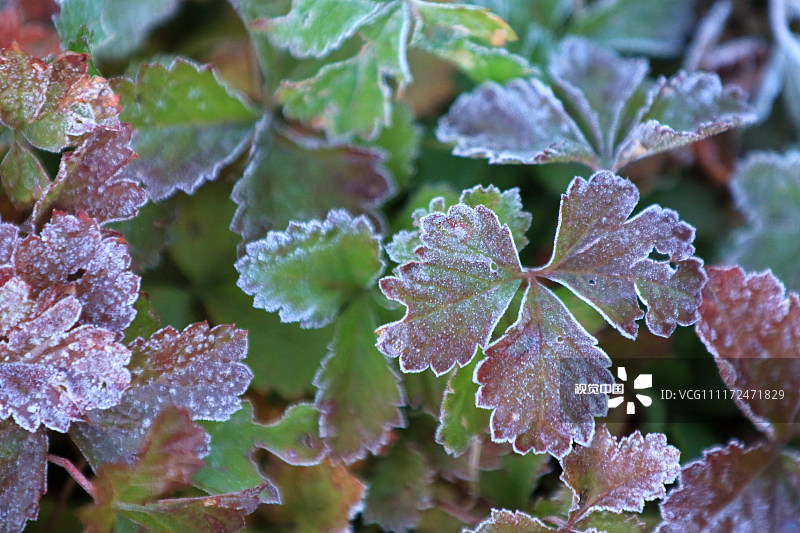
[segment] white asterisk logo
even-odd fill
[[[652,374],[640,374],[634,379],[633,388],[637,390],[652,388]],[[608,404],[609,408],[615,408],[622,404],[625,396],[621,395],[609,399]],[[643,406],[647,407],[652,404],[652,400],[648,395],[642,394],[636,394],[636,397]],[[627,373],[624,366],[617,367],[617,375],[620,381],[627,381]],[[626,410],[627,414],[635,414],[635,402],[629,400],[626,404]]]

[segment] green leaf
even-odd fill
[[[39,499],[46,490],[46,457],[48,445],[47,435],[45,431],[30,432],[17,425],[11,420],[1,420],[0,425],[0,489],[0,522],[6,532],[23,531],[26,521],[36,519],[39,512]]]
[[[15,139],[0,164],[0,174],[5,192],[16,207],[23,210],[33,204],[41,195],[43,190],[50,182],[50,178],[39,161],[24,144],[21,144],[19,140]]]
[[[422,135],[422,127],[416,124],[414,115],[408,106],[401,103],[394,103],[391,124],[383,129],[372,145],[384,150],[388,156],[384,164],[391,172],[396,182],[400,185],[407,185],[415,171],[415,162],[419,154]]]
[[[291,222],[285,232],[270,231],[266,238],[247,244],[247,254],[235,263],[240,275],[238,286],[247,293],[255,296],[254,306],[269,311],[280,311],[281,320],[285,322],[299,321],[304,328],[321,327],[333,321],[340,308],[354,292],[371,286],[383,270],[384,264],[380,257],[380,242],[370,222],[363,216],[354,218],[343,210],[331,210],[324,221],[313,221],[305,223]]]
[[[481,496],[489,500],[493,507],[511,509],[526,508],[530,507],[531,497],[538,486],[540,478],[551,471],[550,461],[551,457],[547,454],[527,454],[523,455],[511,453],[500,458],[500,468],[481,472],[479,482]]]
[[[313,77],[300,81],[284,81],[276,95],[284,105],[284,112],[291,117],[309,123],[325,131],[329,139],[346,140],[356,134],[368,139],[373,139],[391,118],[391,89],[383,78],[378,60],[369,47],[364,47],[357,55],[342,61],[327,64]]]
[[[149,296],[145,293],[140,291],[139,296],[133,307],[136,312],[134,319],[125,331],[124,343],[128,344],[137,338],[148,338],[159,329],[159,317],[152,308]]]
[[[172,195],[177,189],[192,194],[204,181],[215,180],[221,169],[241,154],[249,142],[258,113],[239,96],[219,81],[212,69],[180,58],[167,67],[156,63],[141,66],[135,80],[120,78],[111,81],[123,104],[122,119],[133,124],[135,131],[132,145],[140,157],[126,168],[123,175],[141,182],[146,186],[151,199],[158,200]]]
[[[243,401],[243,407],[225,422],[200,422],[211,437],[211,452],[205,459],[205,465],[194,474],[194,485],[211,494],[236,492],[271,483],[261,472],[253,457],[256,448],[270,448],[293,464],[317,464],[324,453],[324,447],[317,434],[318,412],[306,403],[289,407],[281,420],[266,426],[255,422],[252,403]],[[262,503],[276,503],[277,489],[273,486],[269,489],[262,494]]]
[[[314,383],[319,389],[314,402],[320,413],[320,432],[332,455],[348,464],[365,457],[368,451],[376,455],[388,442],[393,428],[406,426],[405,416],[399,408],[406,402],[400,380],[381,353],[376,349],[374,331],[377,324],[374,306],[370,300],[370,296],[365,294],[348,305],[336,321],[336,330],[327,355],[314,379]]]
[[[363,513],[364,521],[369,524],[378,524],[383,530],[397,533],[404,533],[415,528],[421,518],[421,511],[432,506],[432,495],[433,471],[427,466],[425,456],[407,444],[397,443],[386,456],[380,458],[368,479],[370,485]]]
[[[797,208],[800,197],[800,152],[791,151],[783,154],[768,152],[752,152],[738,164],[731,181],[731,190],[738,208],[748,218],[748,224],[734,232],[723,256],[724,264],[738,264],[749,270],[760,270],[768,268],[792,290],[800,290],[800,270],[797,266],[796,248],[784,244],[800,240],[800,212]]]
[[[267,507],[264,512],[275,524],[278,530],[290,533],[320,533],[346,531],[351,527],[350,522],[361,511],[367,487],[342,465],[333,466],[328,461],[316,466],[298,467],[281,464],[276,466],[273,476],[282,492],[282,505]]]
[[[612,0],[601,2],[596,2],[577,12],[570,24],[569,32],[579,34],[600,45],[607,46],[624,53],[643,54],[668,57],[678,55],[684,47],[687,30],[691,29],[694,17],[694,0],[652,0],[644,2],[636,0]]]
[[[248,241],[263,237],[269,229],[286,227],[291,220],[308,220],[322,218],[333,208],[343,208],[354,214],[371,213],[394,191],[394,186],[383,164],[383,155],[373,148],[331,143],[287,128],[280,128],[266,117],[258,126],[250,160],[243,176],[234,187],[232,198],[238,206],[230,227]]]
[[[476,403],[477,384],[473,382],[473,376],[478,359],[474,358],[472,362],[463,368],[455,370],[448,381],[441,407],[440,422],[436,432],[435,441],[443,445],[449,454],[457,456],[461,455],[469,449],[471,445],[476,445],[476,441],[480,435],[486,432],[488,425],[489,411],[477,408]]]
[[[379,349],[387,355],[400,358],[401,369],[405,372],[419,372],[430,366],[437,375],[445,374],[456,365],[465,366],[474,356],[478,346],[485,347],[495,326],[505,311],[521,282],[522,270],[509,228],[500,225],[497,216],[484,206],[473,208],[460,204],[450,208],[447,214],[433,213],[421,219],[421,239],[423,247],[417,250],[418,262],[407,263],[397,269],[398,276],[381,279],[380,288],[386,296],[407,305],[406,315],[398,321],[377,329]]]
[[[612,513],[612,512],[603,511],[601,512],[593,512],[589,514],[584,518],[577,522],[576,527],[581,531],[593,528],[598,532],[603,531],[618,533],[645,533],[646,529],[646,525],[639,520],[636,515]]]
[[[62,42],[69,46],[87,39],[91,53],[105,59],[119,59],[131,54],[142,44],[152,29],[166,21],[176,12],[180,5],[179,0],[142,0],[135,2],[129,2],[125,0],[58,0],[60,10],[54,21]]]
[[[282,324],[278,316],[252,307],[252,300],[234,285],[227,282],[204,290],[202,296],[205,307],[215,323],[234,323],[248,331],[248,355],[245,361],[255,374],[251,386],[260,392],[274,391],[284,399],[291,400],[307,397],[313,390],[312,381],[326,352],[327,346],[333,333],[333,326],[312,330],[302,329],[296,324]],[[303,350],[297,350],[297,346],[303,346]]]
[[[345,40],[354,35],[357,30],[371,19],[381,8],[383,4],[369,0],[350,0],[343,2],[336,0],[293,0],[291,9],[287,15],[266,21],[256,21],[251,24],[255,29],[266,32],[273,45],[286,49],[295,57],[312,57],[321,58],[340,47]]]
[[[507,510],[501,510],[493,509],[490,518],[480,523],[473,531],[467,533],[554,533],[556,530],[549,528],[537,518],[531,516],[521,511],[512,512]]]

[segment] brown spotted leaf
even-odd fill
[[[636,321],[644,315],[639,305],[639,298],[647,307],[646,322],[649,329],[657,335],[669,337],[677,324],[690,325],[697,320],[697,310],[701,300],[701,291],[707,279],[700,260],[693,256],[694,228],[679,220],[676,212],[653,204],[629,219],[639,199],[639,192],[633,183],[610,172],[596,172],[588,181],[577,176],[562,199],[553,253],[549,263],[535,273],[564,285],[598,311],[613,326],[626,337],[635,338],[638,331]],[[667,259],[650,259],[653,251],[666,255]]]
[[[87,411],[106,409],[117,404],[130,381],[130,375],[126,367],[132,352],[117,342],[115,333],[90,325],[77,326],[82,310],[79,300],[58,288],[34,296],[29,285],[19,277],[13,277],[0,287],[0,419],[12,418],[20,426],[28,431],[36,431],[40,425],[65,433],[73,422],[87,419]]]
[[[656,531],[662,533],[747,533],[755,531],[788,532],[797,530],[800,513],[800,455],[790,450],[781,451],[766,445],[746,446],[733,442],[724,447],[715,447],[704,452],[703,457],[684,466],[682,471],[678,488],[672,490],[660,506],[663,522]]]
[[[37,295],[49,287],[60,285],[73,290],[82,307],[81,323],[95,325],[114,331],[124,330],[131,322],[135,314],[133,305],[137,298],[140,278],[130,271],[130,256],[125,242],[120,238],[103,234],[96,221],[81,213],[75,216],[56,211],[39,235],[31,235],[16,244],[13,260],[16,274],[31,286],[33,294]]]
[[[252,371],[241,362],[247,351],[246,332],[224,325],[211,328],[205,323],[195,323],[180,332],[171,327],[160,329],[147,340],[137,339],[130,345],[132,352],[130,368],[132,379],[118,406],[113,409],[90,414],[90,423],[76,425],[72,434],[91,464],[131,461],[144,433],[158,414],[168,405],[175,405],[188,410],[193,419],[224,420],[241,408],[240,395],[246,390],[252,378]]]
[[[642,512],[645,501],[663,498],[666,494],[664,484],[672,483],[680,472],[679,459],[680,453],[678,449],[667,444],[665,434],[653,433],[643,436],[638,430],[630,435],[619,440],[611,435],[606,426],[599,426],[590,445],[577,448],[560,460],[563,472],[560,478],[573,490],[572,510],[579,509],[584,512],[592,510],[606,510],[617,513],[624,511]]]
[[[796,293],[786,295],[782,283],[768,271],[756,274],[746,274],[740,267],[722,268],[709,268],[709,281],[703,292],[703,302],[696,328],[699,336],[714,357],[724,383],[734,392],[734,401],[748,418],[762,431],[771,437],[780,439],[797,433],[800,422],[800,301]]]
[[[477,396],[477,406],[493,410],[491,418],[492,440],[497,441],[513,441],[516,452],[523,453],[532,450],[536,453],[547,452],[561,458],[570,450],[573,441],[588,446],[594,431],[594,417],[604,415],[607,408],[607,394],[575,394],[575,384],[613,384],[609,357],[596,345],[596,341],[572,316],[560,300],[549,289],[534,281],[528,288],[517,320],[504,335],[485,350],[486,356],[476,371],[475,378],[480,385]]]
[[[421,241],[423,246],[416,250],[417,260],[397,268],[397,276],[381,279],[380,288],[386,296],[407,306],[403,319],[379,328],[378,348],[391,357],[399,357],[401,369],[406,372],[420,372],[429,366],[439,376],[457,365],[464,366],[474,357],[478,346],[485,347],[494,328],[505,311],[521,282],[522,270],[509,226],[501,226],[496,215],[489,209],[481,205],[473,208],[460,204],[450,208],[447,213],[433,213],[421,219]]]

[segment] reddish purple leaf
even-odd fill
[[[762,431],[773,437],[796,434],[800,416],[800,301],[796,293],[791,293],[787,299],[783,284],[768,271],[757,274],[745,274],[740,267],[709,269],[709,282],[703,292],[703,303],[700,309],[701,317],[696,327],[698,335],[715,358],[722,378],[729,389],[743,391],[733,399],[747,417]]]
[[[528,288],[517,320],[504,335],[485,350],[486,356],[477,369],[475,379],[480,385],[477,396],[477,406],[493,409],[491,420],[492,440],[500,442],[513,440],[515,450],[522,454],[532,450],[536,453],[548,452],[557,457],[563,457],[570,449],[573,441],[588,446],[594,431],[594,417],[604,415],[607,408],[607,396],[603,394],[575,394],[575,383],[612,384],[614,379],[607,369],[611,364],[609,358],[596,344],[596,339],[580,326],[552,291],[534,281]]]
[[[130,258],[125,241],[115,236],[104,236],[96,221],[83,214],[76,216],[54,211],[51,221],[46,224],[39,235],[31,235],[17,244],[14,256],[16,274],[31,286],[33,294],[37,295],[49,287],[58,285],[71,288],[82,306],[81,323],[95,325],[114,331],[124,330],[131,322],[135,314],[133,305],[138,296],[139,277],[129,271]]]
[[[553,254],[550,263],[535,273],[564,285],[600,312],[607,321],[627,337],[635,339],[638,329],[637,320],[643,316],[637,297],[648,306],[646,321],[649,329],[657,335],[668,337],[677,325],[690,325],[697,320],[697,309],[701,301],[701,291],[707,279],[700,260],[693,256],[694,228],[680,220],[674,211],[655,205],[647,208],[628,220],[639,199],[638,190],[633,183],[610,172],[602,171],[594,174],[588,181],[576,176],[562,200]],[[654,250],[669,257],[664,260],[649,259]]]
[[[147,196],[135,181],[120,178],[120,171],[137,156],[130,147],[131,126],[123,123],[119,129],[97,128],[75,151],[64,154],[55,180],[47,187],[34,207],[32,218],[36,224],[40,225],[50,218],[51,212],[55,209],[76,214],[82,211],[100,223],[131,219],[138,214],[138,208],[146,204]]]
[[[125,366],[130,358],[130,351],[116,341],[115,333],[92,326],[82,326],[72,329],[77,323],[82,310],[78,298],[65,294],[57,289],[44,292],[37,297],[32,297],[30,288],[21,278],[12,278],[0,287],[0,386],[0,420],[12,416],[15,422],[28,431],[36,431],[40,424],[57,431],[66,432],[73,421],[85,420],[87,411],[94,409],[106,409],[118,403],[123,391],[129,385],[130,375]]]
[[[704,452],[703,457],[684,466],[678,488],[671,491],[660,507],[664,522],[657,528],[657,533],[749,533],[757,531],[782,532],[797,531],[800,514],[800,457],[796,452],[782,451],[761,444],[749,447],[733,442],[723,448],[716,447]]]
[[[421,239],[423,246],[415,251],[419,261],[406,264],[397,269],[398,276],[381,279],[380,288],[386,296],[407,306],[406,314],[401,320],[378,328],[378,348],[391,357],[400,357],[400,368],[406,372],[420,372],[429,366],[439,376],[457,365],[464,366],[474,357],[478,346],[485,347],[494,328],[505,311],[521,282],[522,270],[509,227],[501,226],[496,215],[481,204],[475,208],[460,204],[450,208],[447,214],[434,212],[421,220]]]
[[[598,427],[592,442],[588,447],[577,448],[561,460],[563,472],[560,478],[573,490],[572,510],[580,509],[584,512],[591,510],[606,510],[618,513],[624,511],[642,512],[645,501],[663,498],[666,494],[664,484],[672,483],[679,474],[679,450],[667,444],[665,434],[652,433],[643,437],[638,430],[618,441],[603,424]]]
[[[45,431],[30,432],[9,421],[0,421],[0,522],[4,532],[23,531],[26,521],[36,519],[39,511],[39,499],[46,490],[46,469],[47,437]]]
[[[491,516],[489,519],[482,522],[476,527],[474,531],[467,533],[555,533],[554,529],[548,527],[537,518],[531,516],[521,511],[512,512],[507,510],[492,509]]]
[[[79,424],[72,435],[93,465],[98,463],[130,461],[140,442],[144,432],[165,406],[174,405],[188,409],[193,419],[226,420],[241,407],[240,395],[246,390],[252,378],[252,371],[242,363],[247,351],[246,332],[226,325],[209,328],[205,322],[190,325],[181,333],[170,327],[157,331],[149,340],[137,339],[131,345],[132,354],[130,368],[132,379],[118,406],[113,409],[91,414],[89,424]]]
[[[86,135],[98,127],[119,128],[119,100],[104,78],[88,76],[89,55],[70,52],[61,53],[49,64],[30,56],[15,43],[0,51],[0,121],[12,128],[21,130],[31,143],[42,149],[57,152],[68,146],[75,146]]]

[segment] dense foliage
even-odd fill
[[[0,0],[0,531],[396,532],[571,533],[800,531],[800,151],[800,36],[793,33],[798,1],[658,0],[476,0],[472,3],[410,0]]]

